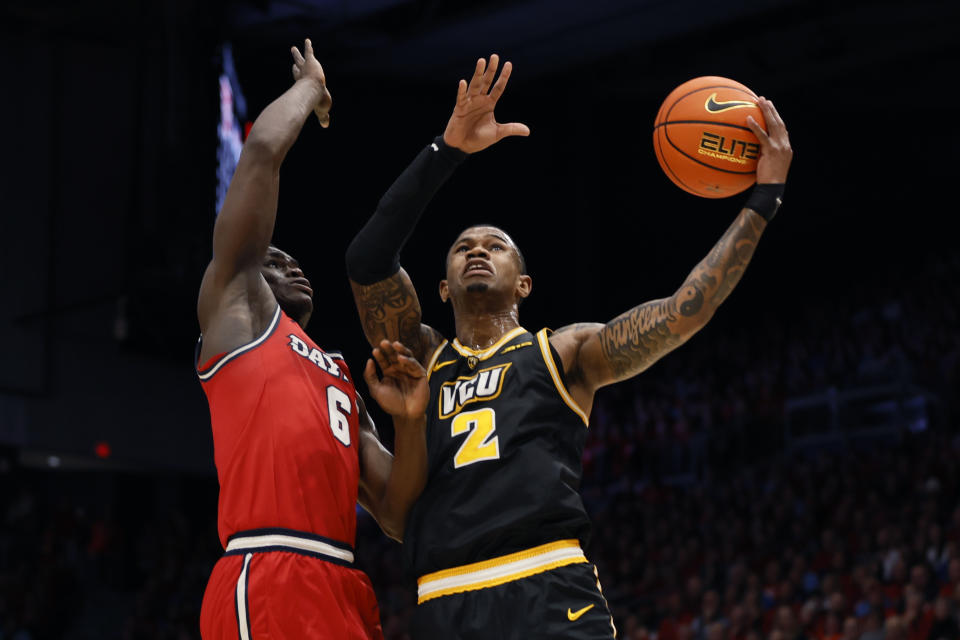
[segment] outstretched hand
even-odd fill
[[[308,79],[316,81],[320,85],[321,92],[318,97],[318,102],[314,107],[314,111],[321,125],[325,128],[329,126],[330,117],[329,113],[332,103],[332,98],[326,87],[325,77],[323,69],[319,62],[315,57],[310,39],[306,39],[304,43],[304,51],[302,55],[296,46],[290,47],[294,62],[292,69],[294,80]]]
[[[370,394],[384,411],[397,418],[415,418],[424,417],[429,398],[429,390],[426,371],[413,356],[412,352],[400,342],[384,340],[372,350],[373,359],[368,359],[364,372],[364,378],[370,390]],[[374,359],[383,373],[382,380],[378,377],[374,363]]]
[[[763,97],[759,97],[758,105],[762,112],[767,126],[766,132],[752,116],[747,116],[747,123],[751,130],[760,142],[760,155],[757,166],[757,184],[776,183],[785,183],[792,159],[793,153],[785,125],[772,102]]]
[[[529,128],[521,123],[500,124],[495,121],[494,109],[505,89],[512,70],[512,63],[506,62],[495,84],[493,83],[499,63],[499,57],[494,53],[490,56],[489,65],[484,58],[478,59],[474,74],[469,83],[462,79],[459,81],[456,105],[444,132],[443,139],[446,144],[468,153],[473,153],[486,148],[508,136],[528,136],[530,132]]]

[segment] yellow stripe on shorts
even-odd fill
[[[424,575],[418,579],[418,604],[438,597],[496,586],[567,565],[588,562],[577,540],[561,540],[488,560],[452,568]]]

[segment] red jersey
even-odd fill
[[[355,537],[359,473],[358,440],[359,419],[355,388],[344,360],[337,354],[328,354],[315,345],[298,324],[281,312],[279,304],[269,326],[257,339],[224,355],[214,358],[197,371],[209,404],[219,485],[218,532],[225,549],[229,537],[236,532],[269,528],[282,528],[315,534],[353,546]]]

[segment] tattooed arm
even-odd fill
[[[706,257],[693,269],[680,288],[669,297],[641,304],[605,324],[578,324],[558,330],[551,337],[551,343],[561,357],[570,393],[581,408],[589,411],[595,390],[600,387],[635,376],[687,340],[705,325],[740,280],[754,253],[755,247],[768,222],[756,211],[745,207]],[[759,103],[769,129],[769,136],[751,118],[748,122],[761,143],[761,155],[757,171],[760,184],[785,184],[792,154],[786,129],[771,102],[761,98]]]
[[[350,283],[365,336],[372,346],[378,346],[382,340],[399,341],[409,348],[419,362],[426,365],[426,361],[443,340],[442,335],[430,326],[421,323],[422,312],[415,289],[406,271],[401,268],[394,275],[369,285],[362,285],[351,278]]]
[[[582,408],[588,409],[592,403],[592,396],[597,388],[637,375],[665,355],[685,342],[706,324],[739,281],[754,252],[757,242],[766,224],[761,216],[749,209],[743,209],[735,221],[709,253],[693,270],[679,289],[669,297],[647,302],[631,309],[605,324],[578,324],[560,329],[551,336],[551,342],[560,354],[571,393]]]

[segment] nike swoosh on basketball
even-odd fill
[[[705,103],[705,109],[711,113],[717,113],[732,109],[756,106],[755,102],[749,101],[740,101],[738,100],[717,102],[716,98],[717,94],[713,93],[709,97]]]
[[[596,605],[591,604],[575,612],[568,608],[567,614],[569,621],[575,621],[588,611]]]

